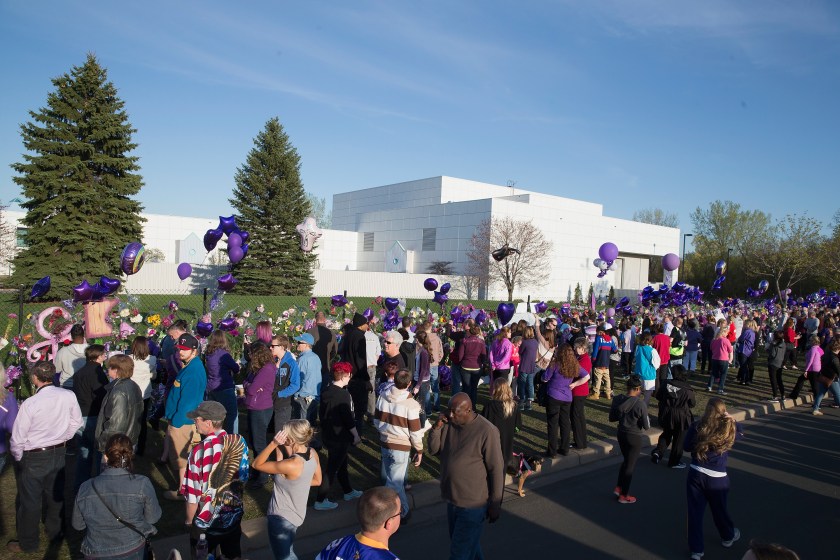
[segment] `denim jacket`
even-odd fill
[[[113,556],[128,552],[140,547],[144,539],[136,532],[120,523],[103,503],[103,499],[113,511],[123,519],[148,536],[157,532],[153,525],[161,516],[161,510],[150,480],[145,476],[133,474],[122,468],[106,468],[100,475],[83,483],[76,497],[72,521],[73,527],[78,530],[88,529],[80,550],[87,556]],[[102,499],[97,495],[92,486],[94,482]]]

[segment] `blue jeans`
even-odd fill
[[[451,368],[451,394],[454,395],[462,390],[462,367],[458,364],[452,364],[450,370]]]
[[[405,491],[405,483],[410,457],[410,451],[393,450],[383,447],[381,449],[381,474],[383,482],[385,486],[392,489],[398,493],[400,499],[402,516],[408,515],[409,509],[409,504]]]
[[[294,553],[293,546],[294,539],[296,535],[297,527],[283,517],[275,515],[267,515],[268,536],[269,542],[273,555],[276,560],[298,560],[298,556]]]
[[[248,410],[248,424],[253,452],[255,457],[260,454],[267,444],[267,429],[273,413],[273,408],[269,408],[264,410]],[[255,478],[261,481],[268,481],[268,474],[261,473],[252,469]]]
[[[487,516],[487,507],[469,508],[458,507],[451,503],[447,503],[447,514],[450,539],[450,560],[483,560],[483,555],[480,546],[480,539],[484,522]]]
[[[712,389],[716,378],[719,378],[719,382],[718,391],[722,391],[724,390],[729,364],[728,360],[713,360],[710,361],[710,367],[711,373],[708,384],[708,388]]]
[[[432,414],[433,410],[435,411],[439,410],[440,404],[439,368],[439,366],[430,366],[431,399],[426,400],[425,408],[427,416]]]
[[[461,391],[462,391],[468,394],[473,404],[473,407],[477,406],[477,392],[479,381],[481,377],[481,369],[471,370],[460,368],[462,381]]]
[[[534,401],[534,381],[535,373],[524,373],[520,371],[518,379],[518,393],[520,398],[520,402],[525,400],[530,401]]]
[[[310,422],[314,426],[317,416],[320,400],[316,397],[312,397],[308,398],[300,396],[294,396],[292,402],[292,419],[304,419]]]
[[[82,424],[77,431],[75,435],[76,445],[76,466],[74,486],[75,492],[77,494],[82,483],[99,474],[102,461],[102,454],[96,448],[95,434],[98,416],[90,416],[88,417],[82,417]]]
[[[822,401],[826,393],[831,390],[834,396],[836,403],[840,403],[840,383],[836,380],[827,387],[821,383],[817,383],[817,395],[814,402],[813,410],[819,410]],[[813,372],[811,375],[815,375]]]
[[[685,369],[689,372],[693,372],[696,370],[697,362],[698,350],[692,351],[685,351],[684,361],[684,365]]]
[[[208,393],[208,400],[214,401],[223,405],[226,411],[226,415],[223,424],[223,429],[227,432],[233,434],[238,434],[238,411],[236,395],[234,388],[212,391]]]
[[[417,400],[421,407],[420,414],[420,418],[421,426],[425,425],[426,417],[430,413],[426,411],[430,408],[431,396],[431,382],[426,381],[419,384],[419,391],[417,396]]]

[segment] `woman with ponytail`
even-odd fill
[[[157,532],[153,524],[161,518],[161,510],[150,480],[146,477],[132,473],[134,455],[131,440],[124,434],[117,433],[109,437],[104,449],[105,470],[96,478],[87,480],[82,484],[76,497],[72,521],[73,527],[80,531],[87,529],[81,548],[85,558],[97,559],[118,557],[122,560],[144,560],[146,538]]]
[[[684,450],[693,454],[687,481],[688,515],[688,542],[692,560],[699,560],[704,556],[703,520],[706,504],[710,507],[714,521],[725,548],[731,547],[740,537],[740,532],[734,525],[727,508],[727,500],[730,485],[726,469],[728,454],[735,442],[743,437],[741,426],[730,416],[722,399],[712,397],[707,404],[703,417],[689,428],[684,444]]]

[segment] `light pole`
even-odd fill
[[[685,233],[683,235],[682,254],[681,263],[684,263],[685,258],[686,246],[686,238],[689,237],[693,237],[693,233]]]
[[[729,263],[732,250],[733,250],[732,248],[728,248],[727,251],[727,257],[726,261],[727,265],[727,269],[729,267]]]

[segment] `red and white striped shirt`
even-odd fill
[[[223,439],[226,433],[223,429],[209,435],[192,449],[180,493],[186,496],[188,503],[198,503],[198,509],[196,515],[200,521],[208,524],[211,520],[212,514],[210,507],[215,491],[209,487],[209,475],[214,465],[220,461],[223,445]]]

